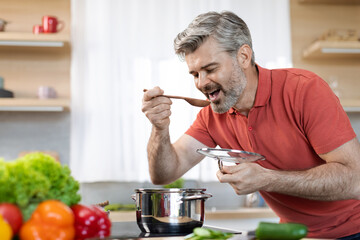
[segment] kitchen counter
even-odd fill
[[[115,240],[117,239],[130,240],[141,239],[145,240],[146,239],[151,238],[151,240],[184,240],[184,236],[188,234],[163,234],[143,233],[138,227],[136,221],[131,221],[127,222],[113,222],[111,234],[111,237],[105,239],[111,239]],[[238,232],[225,229],[211,227],[204,225],[203,228],[209,228],[226,232],[233,232],[234,236],[228,240],[255,240],[254,236],[248,236],[246,231],[242,232]],[[302,240],[312,240],[309,238],[305,238]]]
[[[186,234],[181,234],[181,236],[175,235],[142,233],[136,223],[136,211],[111,211],[109,216],[111,221],[113,222],[112,231],[112,239],[144,239],[149,237],[153,240],[163,240],[167,239],[176,240],[183,240]],[[271,209],[267,208],[240,208],[242,209],[230,210],[216,210],[218,211],[205,210],[205,219],[208,220],[237,219],[241,219],[270,218],[277,217]],[[254,238],[246,236],[246,232],[243,233],[239,231],[231,230],[224,229],[220,227],[213,227],[217,225],[206,226],[206,220],[203,227],[228,232],[236,233],[238,235],[236,240],[248,240]]]
[[[112,236],[108,239],[114,239],[112,240],[121,239],[127,239],[127,240],[152,238],[150,240],[184,240],[184,236],[188,234],[173,235],[163,234],[157,234],[143,233],[137,225],[136,220],[136,216],[135,211],[114,211],[110,213],[110,218],[112,222]],[[240,218],[244,219],[249,218],[271,218],[276,217],[275,213],[271,209],[265,208],[243,208],[243,209],[219,211],[209,211],[205,213],[205,219],[231,219]],[[207,226],[205,222],[204,227],[222,231],[226,232],[230,232],[234,233],[234,237],[231,238],[231,240],[253,240],[256,239],[252,236],[247,236],[247,231],[234,231],[227,229],[218,228],[211,226]],[[307,238],[302,239],[305,240],[311,240],[313,239]]]
[[[205,210],[205,219],[209,220],[218,219],[237,219],[260,218],[277,218],[276,214],[269,208],[239,208],[241,209],[227,210],[219,210],[215,211]],[[135,211],[112,211],[109,216],[112,222],[117,222],[136,221],[136,215]]]
[[[126,222],[124,221],[122,222],[114,222],[112,223],[111,234],[111,238],[109,239],[141,239],[145,238],[158,239],[170,239],[174,240],[179,239],[184,239],[184,235],[185,236],[190,233],[177,233],[173,234],[169,233],[145,233],[141,231],[136,222],[137,221],[130,221]],[[204,225],[203,227],[215,230],[226,232],[234,233],[234,235],[241,235],[242,233],[238,231],[234,231],[226,229],[217,228]],[[241,238],[242,240],[246,240],[251,238]]]

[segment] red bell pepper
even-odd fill
[[[87,206],[79,204],[74,204],[71,208],[75,216],[75,230],[76,234],[75,239],[80,240],[88,238],[99,237],[101,238],[109,236],[111,232],[111,222],[108,217],[107,213],[99,207],[93,205]]]

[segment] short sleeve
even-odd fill
[[[191,136],[207,146],[212,148],[216,146],[216,144],[212,137],[211,137],[209,132],[208,130],[208,126],[210,106],[204,108],[198,113],[196,118],[192,125],[191,124],[190,128],[184,133]]]
[[[304,131],[307,137],[317,154],[323,154],[333,150],[354,138],[356,135],[352,127],[349,119],[346,113],[343,109],[338,98],[332,91],[326,82],[319,77],[315,75],[315,77],[309,80],[305,81],[299,95],[298,102],[299,110],[301,113],[301,119]]]

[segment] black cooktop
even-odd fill
[[[188,234],[189,233],[173,233],[175,234],[169,233],[146,233],[142,232],[135,221],[132,222],[113,222],[112,224],[111,233],[111,237],[107,238],[108,239],[130,239],[158,237],[183,236],[184,236]],[[241,234],[241,232],[237,232],[219,228],[212,227],[204,225],[203,227],[221,231],[226,232],[230,232],[236,234]]]

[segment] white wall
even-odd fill
[[[16,159],[21,151],[54,151],[58,152],[61,162],[65,164],[69,164],[70,136],[70,113],[68,112],[0,112],[0,158],[4,158],[6,160],[12,160]]]

